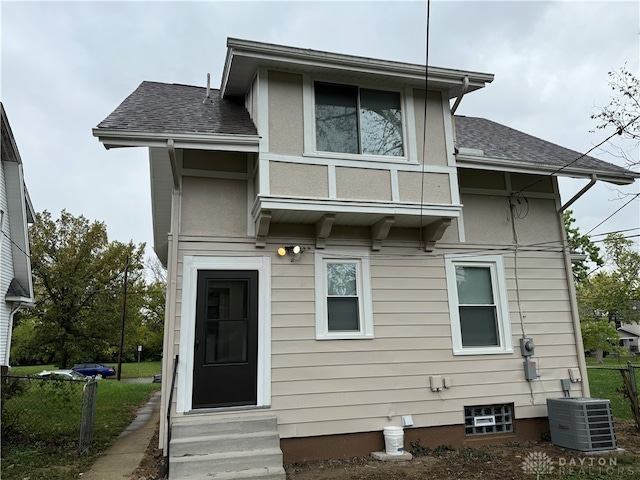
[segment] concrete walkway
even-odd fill
[[[115,442],[94,464],[90,470],[82,474],[80,478],[84,480],[117,480],[128,479],[140,463],[154,433],[159,421],[160,401],[160,391],[152,396],[147,405],[140,409],[135,419],[117,438]]]

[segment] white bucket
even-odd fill
[[[404,452],[403,444],[404,446],[404,437],[403,428],[399,426],[388,426],[383,429],[385,444],[385,450],[388,455],[402,455]]]

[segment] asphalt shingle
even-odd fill
[[[134,132],[163,133],[221,134],[236,135],[257,135],[256,128],[243,104],[243,99],[234,99],[220,98],[220,90],[210,89],[211,102],[203,103],[206,95],[206,88],[184,85],[144,81],[106,118],[96,127],[100,129],[118,130]]]
[[[561,168],[580,157],[583,154],[483,118],[462,116],[455,116],[457,147],[482,150],[486,157],[516,161],[528,164]],[[617,173],[629,172],[626,169],[590,156],[584,156],[570,165],[574,168],[596,170]]]

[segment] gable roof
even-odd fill
[[[243,100],[233,97],[221,98],[219,90],[210,89],[210,100],[206,100],[206,88],[186,85],[143,81],[121,104],[94,129],[94,135],[104,138],[105,147],[126,146],[117,141],[125,138],[148,139],[146,140],[174,138],[193,139],[197,136],[202,141],[221,142],[225,137],[234,136],[234,142],[240,137],[253,138],[257,143],[257,130],[244,105]]]
[[[640,178],[640,174],[618,166],[561,146],[484,118],[461,116],[455,116],[457,159],[458,165],[473,168],[487,168],[516,171],[521,170],[534,174],[536,169],[542,174],[552,173],[564,176],[589,177],[594,173],[601,180],[619,184],[631,184],[635,178]]]

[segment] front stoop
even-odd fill
[[[175,419],[172,426],[172,436],[170,448],[169,469],[170,479],[192,479],[225,480],[240,479],[263,480],[285,480],[280,440],[277,430],[277,420],[275,416],[250,417],[240,417],[220,419],[209,417],[195,417]]]

